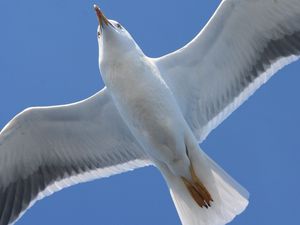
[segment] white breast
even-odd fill
[[[161,151],[155,153],[154,149],[156,150],[166,142],[174,141],[179,137],[179,132],[182,128],[184,121],[183,117],[169,88],[161,77],[159,72],[155,66],[145,57],[128,58],[122,61],[115,61],[111,64],[102,65],[102,73],[103,79],[114,100],[117,107],[120,113],[132,132],[146,149],[151,148],[151,154],[158,154],[161,158]],[[168,154],[168,158],[171,158]]]

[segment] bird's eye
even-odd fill
[[[97,32],[97,36],[100,37],[101,33],[100,35],[100,32]]]
[[[116,25],[117,28],[121,29],[122,27],[118,22]]]

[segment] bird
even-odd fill
[[[200,148],[199,144],[203,142],[212,130],[220,124],[280,69],[298,59],[300,54],[300,2],[296,0],[223,0],[210,20],[194,39],[183,47],[166,55],[156,58],[147,57],[127,30],[118,22],[107,18],[98,6],[94,6],[99,25],[97,31],[99,51],[99,69],[106,87],[84,101],[58,106],[28,108],[14,117],[0,132],[0,225],[14,224],[35,202],[62,189],[79,183],[101,178],[151,165],[156,167],[162,174],[168,186],[181,221],[183,225],[216,225],[228,223],[245,210],[249,202],[249,193],[229,175]]]

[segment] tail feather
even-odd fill
[[[182,178],[174,175],[168,168],[160,168],[167,182],[170,189],[171,195],[183,225],[220,225],[228,223],[237,215],[244,211],[248,204],[248,192],[234,180],[221,168],[202,151],[193,151],[189,152],[191,161],[195,171],[196,176],[198,177],[211,195],[213,201],[209,202],[211,206],[206,208],[200,207],[198,203],[194,199],[186,184]]]

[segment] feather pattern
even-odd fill
[[[298,59],[300,54],[300,2],[296,0],[277,1],[273,0],[224,0],[203,30],[189,43],[179,50],[157,59],[153,59],[176,98],[187,121],[199,142],[203,141],[211,131],[225,119],[274,74],[284,66]]]
[[[63,106],[30,108],[16,116],[0,133],[0,225],[12,224],[30,207],[38,200],[57,191],[74,184],[112,175],[149,165],[149,161],[138,143],[128,129],[119,114],[106,90],[104,89],[85,101]]]

